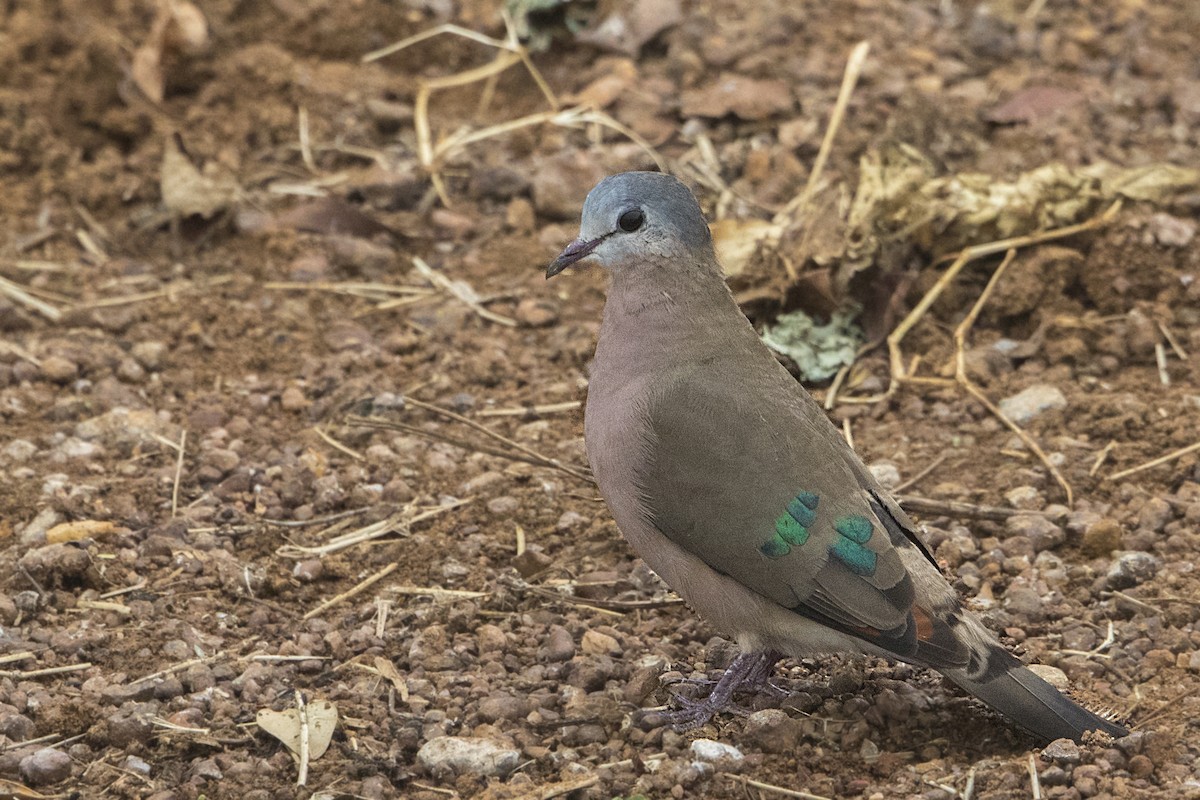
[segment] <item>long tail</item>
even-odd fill
[[[1065,738],[1079,741],[1087,730],[1100,730],[1116,738],[1128,735],[1128,729],[1079,706],[1035,674],[997,644],[988,654],[986,671],[976,678],[963,669],[944,669],[944,674],[963,689],[1032,733],[1046,740]]]

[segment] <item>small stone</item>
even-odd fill
[[[325,570],[324,561],[320,559],[307,559],[296,563],[293,568],[292,573],[297,580],[303,583],[311,583],[321,579],[324,575]]]
[[[622,651],[621,645],[616,638],[596,630],[589,630],[584,633],[581,642],[581,650],[586,654],[596,655],[607,654],[619,655]]]
[[[1063,544],[1066,540],[1066,534],[1063,528],[1050,521],[1046,516],[1039,514],[1017,514],[1007,519],[1004,526],[1011,536],[1021,536],[1028,539],[1035,553],[1055,548]]]
[[[1065,409],[1067,405],[1066,397],[1058,387],[1045,384],[1036,384],[1015,395],[1002,399],[998,405],[1002,413],[1011,420],[1019,425],[1026,424],[1047,411]]]
[[[26,461],[38,452],[38,447],[30,441],[23,439],[14,439],[5,446],[1,452],[8,460],[18,463]]]
[[[1131,551],[1121,554],[1111,566],[1105,576],[1105,583],[1111,589],[1121,590],[1138,585],[1153,577],[1157,572],[1161,564],[1160,560],[1152,554],[1141,551]]]
[[[539,653],[539,657],[544,660],[554,662],[560,662],[567,661],[574,657],[576,650],[574,641],[570,633],[563,626],[555,625],[550,628],[549,633]]]
[[[484,722],[495,722],[499,720],[515,720],[523,718],[529,713],[530,705],[528,699],[515,697],[507,694],[497,694],[480,701],[477,707],[477,713]]]
[[[530,182],[526,174],[507,167],[487,167],[471,171],[471,177],[468,184],[468,193],[475,198],[483,198],[500,201],[506,201],[529,190]]]
[[[749,714],[743,732],[743,737],[746,742],[767,753],[792,753],[799,745],[804,732],[802,722],[791,717],[785,712],[779,709],[766,709]]]
[[[549,298],[527,297],[519,302],[515,312],[515,318],[522,325],[533,328],[549,327],[557,323],[559,316],[557,304]]]
[[[579,530],[588,524],[588,518],[574,511],[566,511],[560,517],[556,525],[557,532],[566,533]]]
[[[1123,534],[1122,526],[1115,520],[1110,518],[1103,518],[1086,526],[1083,533],[1081,546],[1084,554],[1093,557],[1106,556],[1121,547]]]
[[[160,369],[163,365],[163,360],[168,351],[167,345],[159,341],[143,341],[133,345],[129,353],[144,368],[152,371]]]
[[[755,79],[739,75],[728,73],[700,87],[684,91],[681,98],[681,112],[684,116],[695,117],[721,118],[731,114],[747,121],[761,120],[790,111],[793,105],[791,90],[786,81],[775,79]]]
[[[1061,738],[1052,742],[1043,749],[1042,754],[1045,759],[1061,764],[1078,764],[1082,755],[1079,745],[1069,738]]]
[[[1019,486],[1005,493],[1005,498],[1009,505],[1015,509],[1036,511],[1045,507],[1045,502],[1040,492],[1032,486]]]
[[[1051,666],[1039,664],[1029,664],[1028,669],[1043,680],[1055,688],[1061,691],[1065,691],[1069,685],[1069,681],[1065,673],[1060,669]]]
[[[480,653],[495,652],[504,652],[508,646],[507,637],[501,628],[495,625],[486,624],[479,627],[476,631],[477,646]]]
[[[552,219],[569,220],[578,218],[582,210],[583,198],[580,187],[594,185],[602,179],[606,172],[595,156],[585,151],[575,150],[564,152],[543,161],[532,172],[532,194],[534,205],[539,214]]]
[[[1156,497],[1152,497],[1143,504],[1138,515],[1138,527],[1155,533],[1162,532],[1167,523],[1173,519],[1174,515],[1172,507],[1166,500]]]
[[[520,233],[528,233],[532,231],[536,223],[536,215],[533,204],[526,197],[517,197],[510,201],[506,208],[505,223],[508,228]]]
[[[493,498],[486,503],[489,513],[496,515],[509,515],[516,511],[520,506],[520,502],[512,496],[505,495],[499,497]]]
[[[1139,754],[1130,757],[1128,768],[1131,775],[1136,778],[1145,778],[1150,776],[1154,771],[1154,765],[1150,758],[1143,754]]]
[[[735,763],[740,762],[745,759],[743,753],[735,747],[710,739],[699,738],[692,741],[690,749],[691,755],[697,760],[710,763],[720,762]]]
[[[897,465],[889,461],[878,461],[869,465],[868,469],[884,489],[893,490],[901,483],[901,475]]]
[[[1162,212],[1157,212],[1148,219],[1148,229],[1152,237],[1158,244],[1168,247],[1179,248],[1186,247],[1195,237],[1197,229],[1197,223]]]
[[[503,743],[492,739],[470,737],[440,736],[425,743],[417,752],[417,761],[425,771],[439,779],[452,775],[472,775],[478,777],[503,776],[515,769],[520,762],[520,753]]]
[[[531,547],[511,560],[512,565],[523,578],[529,578],[547,568],[553,561],[548,555]]]
[[[43,786],[58,783],[70,777],[72,764],[71,759],[67,753],[48,746],[38,750],[20,760],[19,765],[20,774],[24,781],[31,786]]]
[[[308,407],[309,402],[300,388],[295,386],[290,386],[281,394],[281,406],[285,411],[294,412],[304,411]]]
[[[78,372],[78,366],[72,361],[60,356],[52,355],[42,360],[40,367],[40,373],[47,379],[59,383],[66,383],[74,379]]]

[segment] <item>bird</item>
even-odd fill
[[[689,702],[666,718],[681,730],[702,725],[729,706],[735,690],[763,683],[780,657],[803,658],[843,652],[873,655],[931,668],[1041,740],[1081,739],[1093,729],[1119,739],[1128,729],[1077,704],[1027,668],[965,607],[906,513],[870,472],[814,400],[771,353],[729,292],[705,217],[689,188],[664,172],[625,172],[604,178],[585,196],[579,234],[544,270],[548,279],[571,267],[596,265],[608,272],[609,285],[589,379],[584,422],[585,447],[593,476],[619,530],[643,559],[695,612],[735,640],[740,650],[706,699]]]

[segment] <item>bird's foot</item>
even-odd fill
[[[693,700],[679,696],[673,698],[681,707],[673,711],[655,712],[657,721],[671,725],[680,733],[700,727],[710,721],[719,712],[729,712],[744,716],[751,712],[732,702],[733,694],[740,690],[759,690],[766,688],[781,695],[786,693],[769,683],[768,679],[777,661],[782,657],[780,653],[770,651],[758,653],[740,653],[729,666],[709,695],[701,700]]]

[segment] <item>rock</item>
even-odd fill
[[[728,73],[721,76],[715,81],[699,88],[684,91],[681,100],[681,111],[684,116],[695,117],[721,118],[731,114],[745,120],[761,120],[791,111],[793,104],[791,91],[787,82],[774,79],[761,80]]]
[[[1111,566],[1105,576],[1104,580],[1108,588],[1120,590],[1133,587],[1154,577],[1161,565],[1161,561],[1152,554],[1141,551],[1132,551],[1121,554]]]
[[[735,747],[709,739],[700,738],[692,741],[690,749],[691,754],[696,760],[712,763],[718,762],[735,763],[740,762],[745,759],[743,753]]]
[[[1065,409],[1067,405],[1066,397],[1057,387],[1045,384],[1036,384],[1015,395],[1002,399],[999,404],[1000,411],[1012,421],[1020,425],[1026,424],[1047,411]]]
[[[1093,557],[1106,556],[1121,547],[1123,534],[1123,528],[1116,520],[1109,518],[1102,518],[1084,527],[1081,545],[1084,554]]]
[[[1028,667],[1032,672],[1055,688],[1061,691],[1066,691],[1069,685],[1069,681],[1066,675],[1062,670],[1055,667],[1041,664],[1029,664]]]
[[[22,779],[31,786],[42,786],[58,783],[70,777],[72,762],[68,754],[48,746],[20,759],[19,768]]]
[[[53,355],[44,359],[40,366],[40,372],[46,379],[58,383],[66,383],[74,379],[78,373],[78,366],[72,361],[60,356]]]
[[[519,764],[520,756],[518,751],[499,741],[483,738],[448,736],[439,736],[425,743],[417,752],[417,761],[425,771],[439,779],[452,775],[471,775],[479,777],[502,776],[507,775]]]
[[[476,631],[477,646],[480,653],[495,652],[504,652],[508,645],[507,638],[502,629],[495,625],[487,624],[480,626]]]
[[[902,482],[900,472],[897,465],[889,461],[878,461],[869,465],[867,468],[884,489],[893,490]]]
[[[543,161],[533,170],[532,193],[534,205],[538,213],[550,219],[571,220],[578,218],[582,210],[584,196],[579,187],[591,187],[605,177],[606,171],[596,158],[587,152],[577,150],[565,152]]]
[[[1031,486],[1019,486],[1005,493],[1005,498],[1009,505],[1016,509],[1033,511],[1040,510],[1045,507],[1045,500],[1037,489]]]
[[[540,659],[553,662],[560,662],[567,661],[573,658],[575,654],[575,643],[570,633],[563,626],[553,625],[538,655]]]
[[[749,714],[743,732],[743,740],[766,753],[792,753],[799,745],[803,734],[803,727],[800,721],[791,717],[785,712],[779,709],[766,709]]]
[[[472,171],[468,186],[468,193],[474,198],[483,198],[500,201],[506,201],[529,190],[530,184],[528,177],[521,172],[505,167],[486,167]]]
[[[1055,548],[1063,544],[1066,539],[1066,533],[1062,527],[1052,522],[1044,516],[1039,514],[1019,514],[1007,519],[1005,523],[1006,529],[1011,536],[1020,536],[1028,539],[1035,553]]]
[[[23,439],[14,439],[5,446],[1,452],[8,460],[18,463],[26,461],[38,452],[38,447],[30,441]]]
[[[544,570],[552,563],[552,559],[544,553],[531,547],[511,560],[512,565],[523,578],[528,578]]]
[[[1070,739],[1061,738],[1052,742],[1043,749],[1042,754],[1045,759],[1061,764],[1078,764],[1081,758],[1080,746]]]
[[[308,407],[309,402],[300,388],[296,386],[289,386],[283,392],[281,396],[281,406],[285,411],[294,412],[304,411]]]
[[[621,645],[614,637],[596,630],[589,630],[584,633],[581,642],[581,649],[585,654],[600,655],[612,654],[619,655],[622,651]]]
[[[1173,519],[1174,513],[1170,504],[1162,498],[1152,497],[1143,504],[1138,515],[1138,528],[1161,533],[1167,523]]]
[[[1154,241],[1163,246],[1177,248],[1186,247],[1194,239],[1197,229],[1197,223],[1162,212],[1157,212],[1148,219],[1148,230]]]
[[[130,352],[133,358],[144,368],[148,370],[159,370],[163,365],[163,360],[168,351],[167,345],[160,341],[143,341],[133,345]]]
[[[519,302],[515,312],[515,319],[524,326],[533,328],[548,327],[557,323],[559,316],[557,305],[551,298],[526,297]]]
[[[529,701],[524,698],[520,698],[507,694],[496,694],[480,701],[477,707],[477,713],[484,722],[495,722],[499,720],[516,720],[526,716],[529,712]]]

